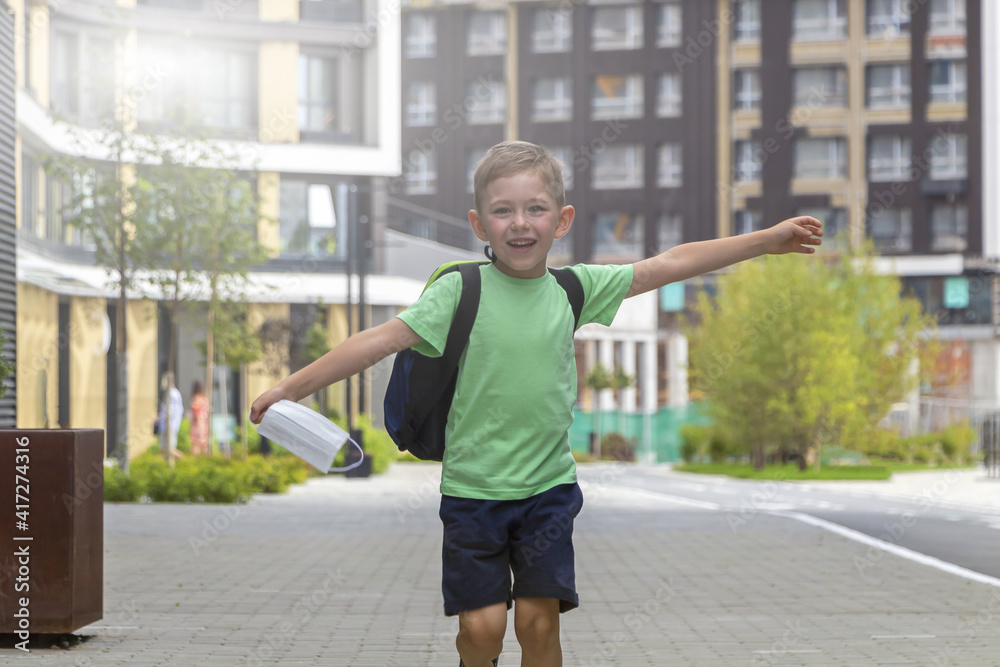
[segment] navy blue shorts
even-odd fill
[[[442,496],[440,514],[444,529],[442,586],[445,614],[449,616],[503,602],[510,608],[515,597],[560,599],[560,611],[564,612],[579,606],[575,585],[574,552],[572,538],[574,520],[582,508],[583,496],[577,483],[560,485],[534,496],[521,500],[487,500]]]

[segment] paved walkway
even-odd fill
[[[245,506],[110,505],[106,506],[105,620],[79,631],[93,638],[73,650],[0,651],[0,665],[90,665],[277,666],[456,666],[453,638],[457,623],[441,614],[437,467],[430,465],[395,465],[388,474],[367,480],[318,477],[282,496],[260,496]],[[577,566],[582,608],[561,617],[566,666],[866,665],[1000,665],[1000,588],[959,578],[790,519],[761,513],[734,530],[723,513],[677,505],[616,485],[613,466],[588,466],[580,473],[587,502],[577,524]],[[519,651],[510,626],[501,665],[519,665]]]

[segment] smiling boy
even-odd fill
[[[546,259],[554,240],[569,233],[576,211],[565,203],[560,164],[546,149],[523,141],[494,145],[478,165],[474,179],[475,207],[468,214],[475,235],[489,246],[493,263],[482,266],[480,306],[460,368],[445,435],[446,448],[442,466],[443,590],[446,615],[459,615],[458,652],[465,667],[496,665],[506,631],[508,610],[513,605],[515,633],[522,649],[522,667],[556,667],[562,664],[558,615],[577,606],[572,536],[573,522],[583,503],[568,440],[577,383],[573,338],[574,327],[593,322],[609,325],[626,298],[764,254],[812,253],[822,234],[822,223],[810,217],[793,218],[761,231],[735,237],[685,244],[631,265],[578,265],[570,268],[583,286],[584,302],[577,325],[565,292],[547,270]],[[434,357],[442,353],[462,285],[458,272],[444,275],[427,287],[420,299],[393,320],[350,337],[325,356],[277,384],[253,403],[250,419],[257,424],[267,407],[280,399],[297,400],[367,368],[388,355],[410,347]]]

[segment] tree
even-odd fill
[[[45,161],[45,169],[54,182],[63,184],[69,194],[63,200],[62,214],[66,225],[76,228],[85,240],[93,246],[96,261],[107,270],[117,295],[116,321],[117,413],[117,442],[108,444],[121,469],[127,472],[129,422],[128,403],[127,310],[129,292],[138,289],[136,278],[148,251],[142,242],[148,237],[144,223],[147,216],[136,208],[141,186],[135,175],[135,164],[152,159],[147,150],[148,146],[131,133],[121,114],[103,120],[97,133],[70,132],[76,148],[75,155],[52,156]],[[97,154],[105,158],[99,162],[84,155]]]
[[[929,359],[935,348],[923,340],[934,325],[933,317],[922,314],[918,300],[903,295],[899,278],[876,273],[870,246],[858,251],[804,261],[796,256],[769,256],[738,265],[731,273],[720,278],[716,298],[700,292],[696,311],[701,322],[688,325],[692,343],[690,363],[694,384],[708,396],[708,412],[722,434],[734,443],[745,442],[754,466],[761,469],[768,454],[795,455],[803,468],[811,455],[819,466],[820,447],[828,442],[859,449],[891,407],[913,389],[918,379],[908,372],[913,358]]]

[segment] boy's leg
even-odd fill
[[[562,658],[559,629],[560,600],[552,598],[516,598],[514,610],[515,633],[522,650],[521,667],[562,667]]]
[[[459,612],[459,631],[456,641],[456,646],[465,667],[492,667],[493,661],[501,652],[507,623],[507,603],[499,603],[474,610]]]

